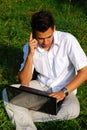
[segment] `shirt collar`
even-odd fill
[[[58,31],[55,31],[54,34],[54,44],[59,46],[59,38]]]
[[[45,51],[38,43],[37,50],[41,53],[45,52]]]

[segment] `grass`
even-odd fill
[[[87,6],[87,1],[79,0],[43,0],[45,1],[39,0],[1,0],[0,3],[0,54],[0,130],[14,130],[14,126],[13,125],[9,119],[4,108],[3,102],[2,101],[1,92],[5,85],[7,84],[20,83],[20,82],[17,75],[20,65],[22,61],[22,49],[24,44],[28,41],[29,35],[31,29],[30,25],[30,21],[31,15],[35,12],[39,10],[44,9],[50,10],[53,14],[55,19],[56,28],[59,30],[63,31],[67,31],[71,33],[76,36],[85,52],[87,54]],[[54,130],[52,129],[59,130],[87,130],[87,95],[86,91],[87,87],[87,82],[84,82],[78,90],[78,95],[77,95],[80,101],[81,107],[81,111],[79,117],[73,120],[65,121],[55,121],[44,123],[36,123],[37,127],[42,130]]]

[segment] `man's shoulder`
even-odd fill
[[[26,42],[23,47],[23,51],[26,52],[29,50],[28,42]]]
[[[75,38],[71,33],[67,32],[59,31],[55,31],[54,34],[54,43],[60,44],[63,40],[65,44],[67,42],[68,44],[68,40],[70,42],[75,40]]]
[[[28,43],[27,41],[24,45],[24,47],[28,47]]]
[[[71,38],[75,36],[69,32],[59,31],[56,30],[55,33],[57,35],[60,37],[67,37],[65,38],[69,37],[68,38],[70,37]]]

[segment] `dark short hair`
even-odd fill
[[[31,22],[32,31],[36,32],[35,31],[45,32],[49,27],[54,28],[54,19],[50,11],[46,11],[42,10],[38,12],[36,12],[36,13],[32,15]]]

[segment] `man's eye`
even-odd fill
[[[44,40],[42,38],[38,38],[40,40]]]
[[[51,38],[51,36],[47,37],[50,38]]]

